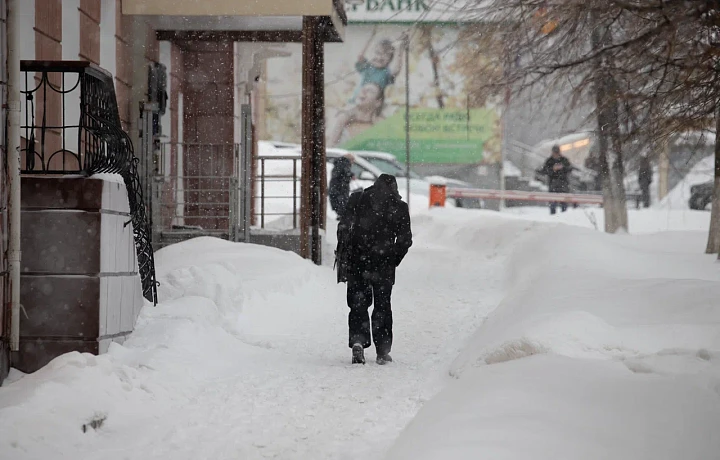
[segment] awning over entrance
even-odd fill
[[[303,17],[317,17],[321,23],[322,40],[326,42],[337,42],[343,40],[347,19],[341,0],[274,0],[252,1],[224,0],[123,0],[122,5],[123,14],[145,16],[161,38],[169,40],[195,38],[200,35],[205,39],[228,39],[240,41],[287,42],[300,42],[303,25]]]

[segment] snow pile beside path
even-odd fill
[[[158,293],[160,302],[182,297],[199,296],[213,300],[221,309],[238,309],[242,301],[242,283],[250,283],[254,290],[292,289],[306,281],[311,272],[308,261],[286,251],[265,246],[235,243],[220,239],[208,237],[200,237],[164,248],[156,254],[157,275],[160,283]]]
[[[689,209],[688,202],[691,196],[691,187],[700,184],[713,180],[714,174],[714,156],[708,156],[697,163],[683,179],[657,206],[663,209]]]
[[[250,366],[255,374],[269,373],[282,357],[270,354],[267,343],[258,344],[254,339],[253,320],[278,314],[277,310],[264,310],[278,304],[310,307],[333,293],[334,281],[323,268],[319,268],[291,253],[265,247],[232,243],[211,238],[198,238],[163,249],[156,254],[160,302],[156,307],[147,305],[142,311],[135,330],[124,345],[112,344],[107,355],[97,356],[73,352],[59,357],[42,369],[3,386],[0,392],[0,459],[18,459],[55,458],[59,455],[76,458],[90,452],[114,452],[110,458],[126,458],[121,452],[131,445],[148,452],[156,448],[150,443],[163,442],[148,434],[158,428],[188,417],[183,413],[204,392]],[[97,435],[91,427],[86,434],[81,428],[95,420],[103,420]],[[278,317],[276,323],[279,332],[288,322]],[[191,430],[188,425],[177,430]]]
[[[647,209],[628,209],[629,230],[630,234],[637,234],[676,231],[708,231],[710,219],[710,212],[689,210],[686,205],[686,210],[653,208]],[[576,209],[570,209],[566,212],[550,215],[547,208],[535,207],[519,207],[515,208],[507,208],[503,213],[520,217],[534,221],[553,223],[559,223],[604,231],[604,209],[596,207],[591,207]]]
[[[629,358],[670,349],[720,349],[720,309],[714,299],[720,298],[720,271],[713,257],[702,254],[703,235],[691,232],[640,237],[607,235],[563,226],[542,229],[517,247],[509,265],[508,296],[482,327],[465,353],[456,360],[451,372],[459,376],[469,366],[507,361],[526,355],[550,352],[578,358]]]
[[[492,458],[497,459],[628,459],[639,460],[716,458],[720,440],[714,433],[720,425],[720,273],[714,257],[703,255],[704,234],[690,232],[637,236],[612,236],[567,226],[539,227],[529,237],[519,240],[511,260],[506,298],[493,312],[449,370],[456,380],[419,412],[389,454],[388,459]]]
[[[539,356],[474,371],[447,389],[425,406],[386,458],[396,460],[446,459],[539,460],[605,460],[609,459],[642,460],[716,459],[720,442],[716,433],[720,422],[717,395],[681,380],[631,373],[620,362],[593,362],[554,356]]]
[[[518,238],[539,227],[548,225],[529,220],[516,218],[493,211],[479,210],[470,210],[447,208],[435,208],[418,212],[413,216],[412,223],[414,238],[429,247],[438,247],[458,249],[462,251],[485,253],[487,257],[491,257],[501,252],[506,253],[511,250]]]

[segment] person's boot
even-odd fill
[[[364,355],[364,349],[362,345],[357,343],[352,346],[352,364],[364,364],[366,363]]]
[[[393,362],[393,360],[389,353],[385,353],[383,354],[378,354],[377,358],[376,359],[376,363],[379,365],[384,365],[388,363]]]

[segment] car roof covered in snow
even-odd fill
[[[363,157],[384,159],[390,161],[398,161],[395,155],[386,152],[368,151],[352,151],[351,153],[357,156]]]

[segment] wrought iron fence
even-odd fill
[[[21,61],[21,70],[25,76],[25,92],[24,123],[21,129],[24,134],[22,153],[24,157],[22,174],[80,174],[89,176],[100,173],[113,173],[122,175],[127,190],[139,268],[144,297],[153,302],[157,302],[154,256],[151,241],[151,229],[138,173],[138,160],[135,156],[131,140],[122,128],[112,75],[91,63],[80,61]]]
[[[159,175],[154,178],[153,213],[153,233],[156,238],[155,244],[156,248],[196,236],[204,235],[236,240],[238,228],[239,196],[238,160],[239,146],[235,144],[171,143],[163,143],[160,150]]]

